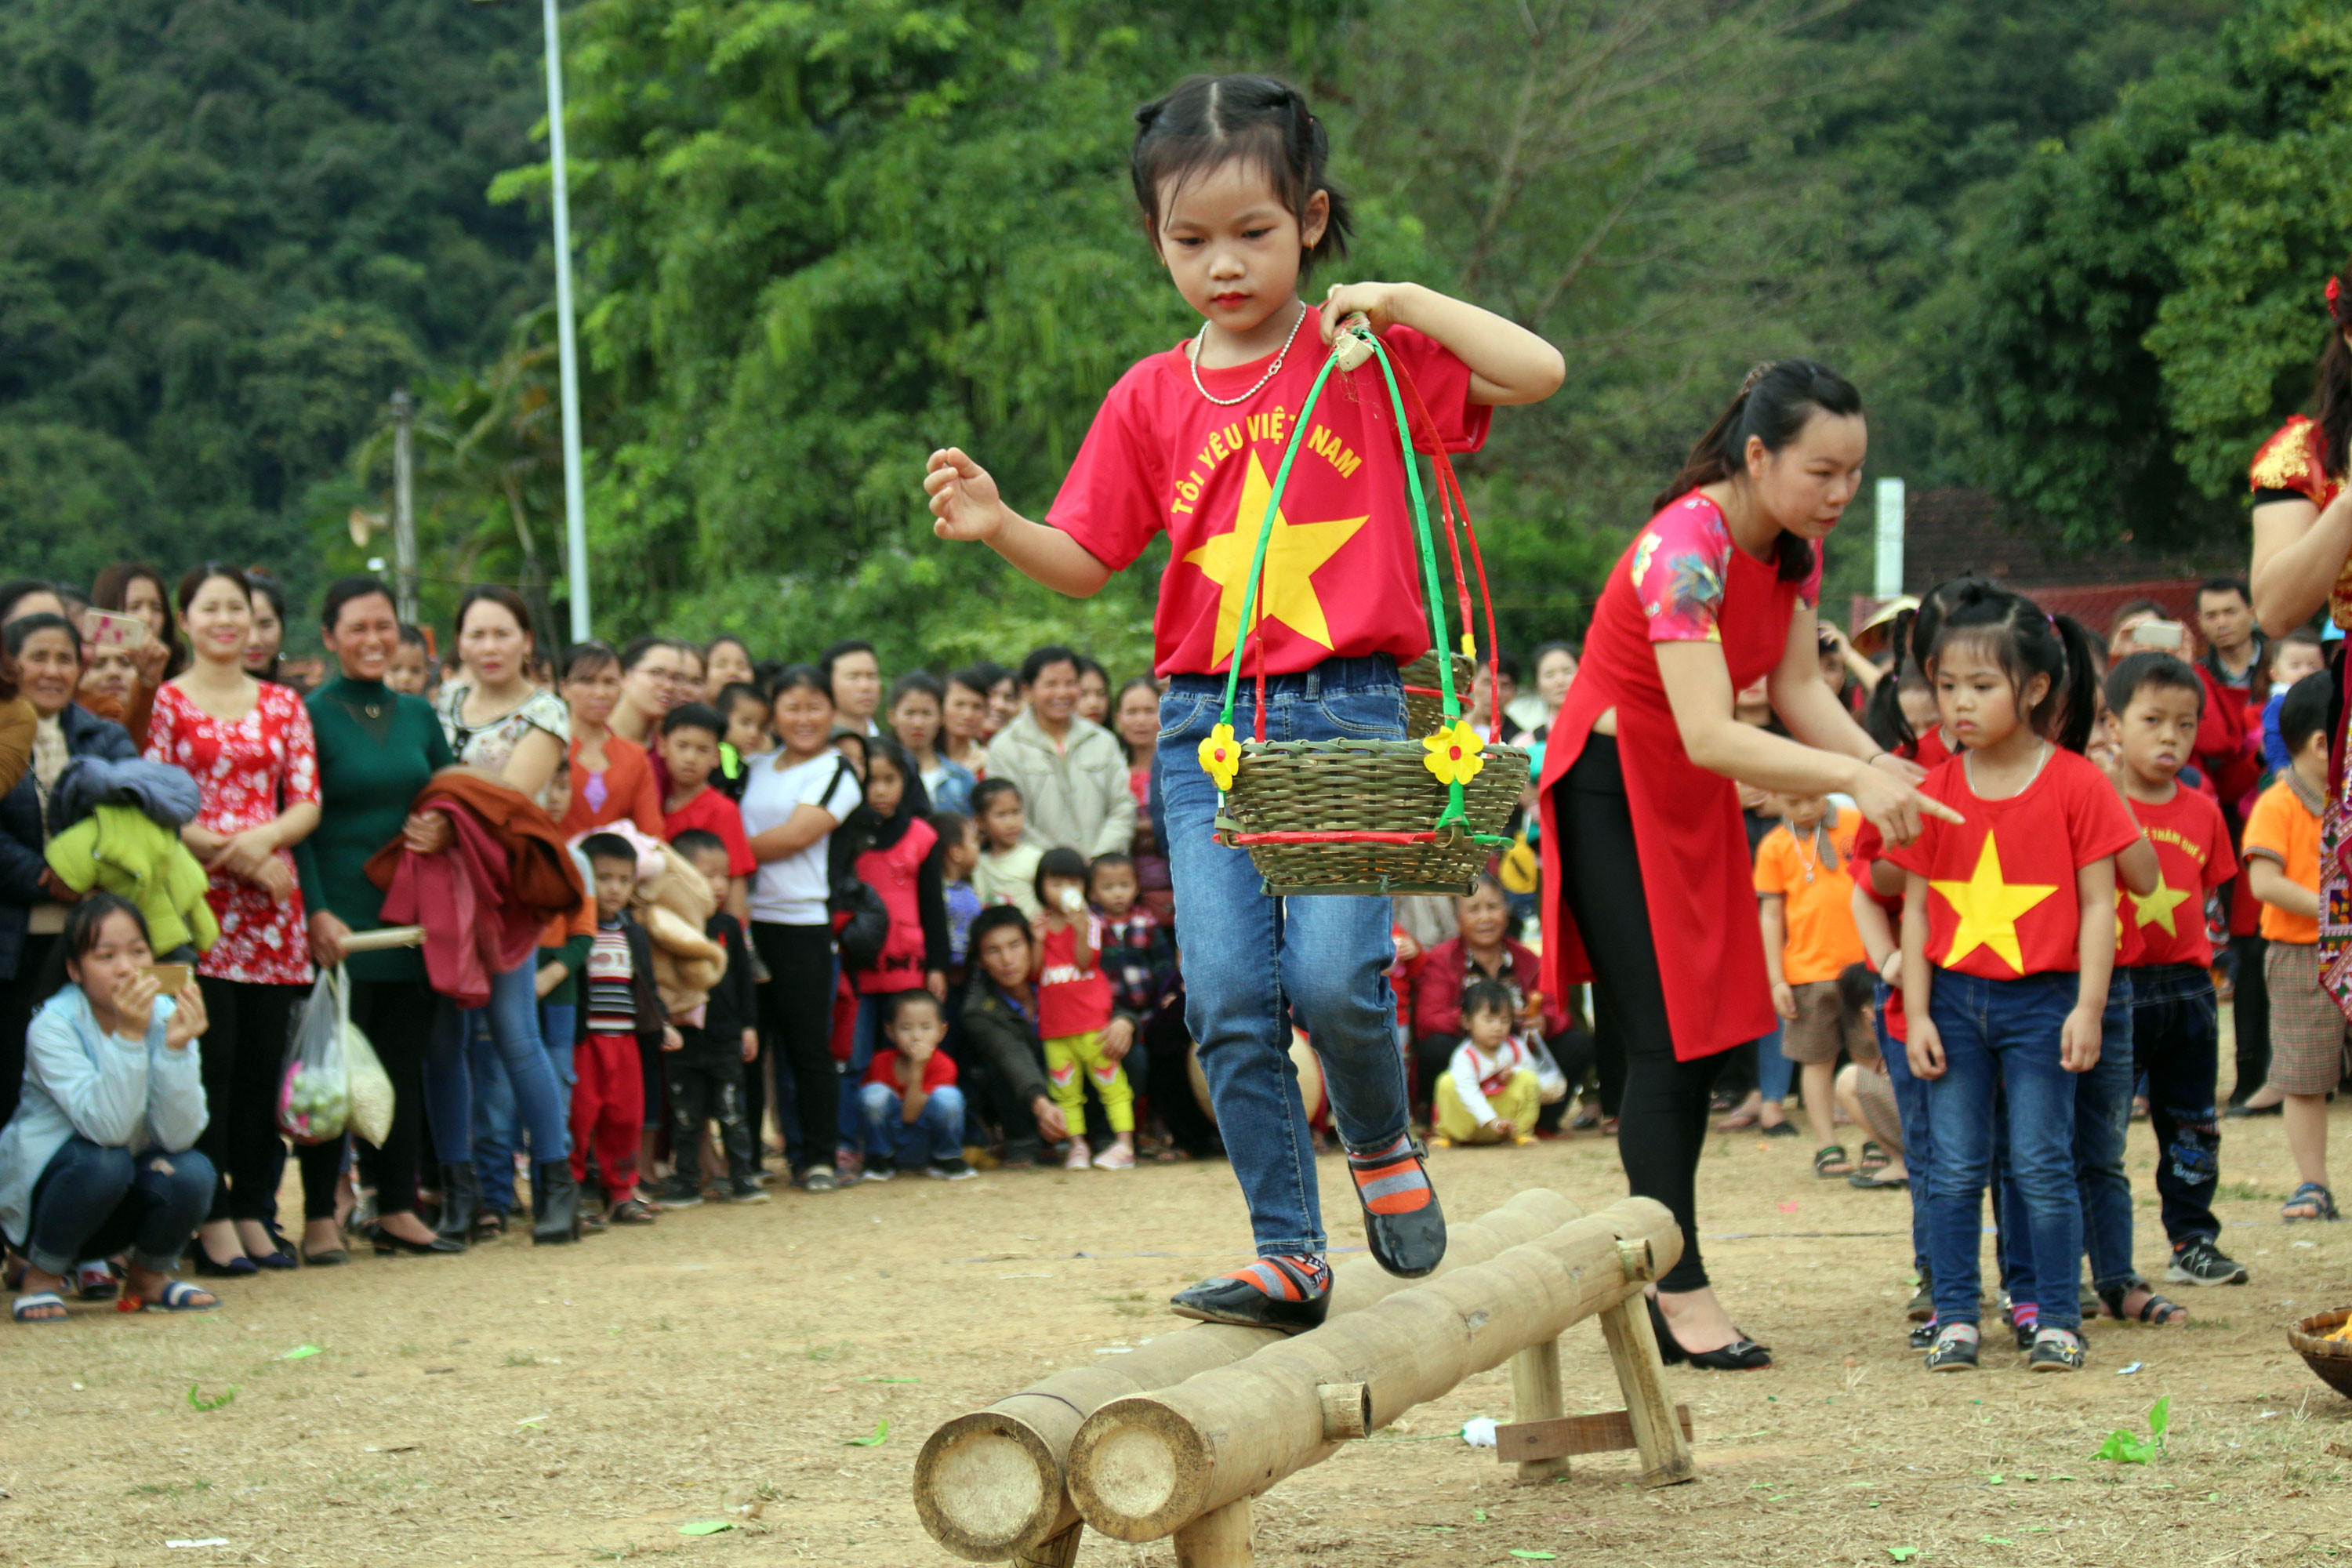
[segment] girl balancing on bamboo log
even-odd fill
[[[1180,294],[1204,319],[1195,336],[1134,365],[1111,391],[1044,522],[1014,513],[986,470],[959,448],[932,453],[925,480],[939,537],[984,542],[1034,580],[1073,596],[1091,595],[1164,531],[1171,542],[1155,618],[1156,673],[1170,679],[1157,740],[1187,995],[1187,1019],[1250,1212],[1256,1261],[1181,1291],[1172,1305],[1186,1317],[1302,1331],[1324,1319],[1329,1282],[1310,1132],[1286,1052],[1290,1012],[1312,1029],[1375,1258],[1392,1274],[1415,1278],[1435,1268],[1446,1246],[1442,1211],[1409,1131],[1406,1083],[1392,1036],[1391,908],[1387,897],[1269,898],[1247,854],[1212,837],[1220,786],[1201,760],[1219,710],[1275,474],[1341,319],[1360,311],[1423,394],[1448,451],[1482,446],[1494,405],[1538,402],[1561,383],[1562,357],[1541,339],[1485,310],[1407,282],[1335,286],[1318,310],[1298,291],[1313,265],[1345,254],[1349,206],[1327,176],[1327,132],[1295,89],[1262,76],[1192,77],[1139,111],[1130,168],[1146,234]],[[1401,666],[1427,650],[1400,440],[1385,397],[1324,397],[1310,416],[1325,429],[1300,453],[1274,524],[1248,670],[1264,656],[1266,740],[1405,739]],[[1255,691],[1243,683],[1232,732],[1255,726]]]
[[[1655,1329],[1665,1358],[1727,1371],[1769,1365],[1769,1351],[1741,1333],[1709,1287],[1695,1219],[1695,1184],[1718,1054],[1770,1032],[1774,1024],[1735,780],[1786,795],[1846,794],[1891,843],[1906,844],[1920,833],[1922,814],[1958,818],[1916,790],[1924,770],[1872,742],[1822,682],[1816,633],[1822,542],[1857,491],[1867,442],[1860,396],[1853,385],[1817,362],[1791,358],[1755,368],[1664,493],[1600,594],[1578,676],[1551,727],[1541,779],[1546,995],[1591,979],[1599,1013],[1616,1020],[1627,1054],[1618,1142],[1633,1194],[1665,1203],[1685,1235],[1680,1261],[1657,1284]],[[1760,678],[1793,740],[1737,721],[1734,694]]]

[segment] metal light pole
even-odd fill
[[[418,563],[413,509],[413,436],[414,399],[405,389],[394,391],[391,399],[394,418],[393,532],[396,611],[400,621],[412,626],[419,623],[417,591]]]
[[[562,426],[564,468],[567,553],[572,641],[586,641],[590,636],[591,610],[582,465],[576,345],[572,308],[563,100],[557,0],[542,0],[544,22],[553,197],[554,246],[556,254]]]

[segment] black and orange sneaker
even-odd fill
[[[1328,1313],[1331,1271],[1323,1258],[1316,1256],[1277,1256],[1260,1258],[1241,1269],[1198,1282],[1171,1298],[1171,1307],[1178,1315],[1204,1321],[1273,1328],[1292,1334],[1320,1326]]]
[[[1447,1239],[1442,1209],[1423,1165],[1423,1149],[1407,1133],[1384,1149],[1368,1152],[1348,1152],[1347,1159],[1364,1215],[1369,1251],[1384,1270],[1400,1278],[1419,1278],[1433,1273],[1444,1258]]]

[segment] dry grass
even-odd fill
[[[132,1320],[86,1308],[64,1329],[0,1328],[0,1563],[449,1564],[663,1560],[903,1567],[950,1563],[919,1531],[905,1490],[913,1454],[934,1423],[1054,1370],[1171,1330],[1157,1301],[1231,1256],[1243,1222],[1229,1174],[1198,1165],[1115,1173],[998,1175],[952,1186],[917,1180],[740,1211],[713,1205],[563,1250],[512,1241],[451,1260],[406,1258],[234,1284],[219,1314]],[[2319,1385],[2284,1343],[2285,1321],[2352,1298],[2352,1232],[2274,1223],[2276,1197],[2292,1184],[2276,1120],[2228,1125],[2229,1246],[2256,1271],[2250,1288],[2176,1293],[2198,1314],[2189,1330],[2099,1326],[2086,1374],[2029,1378],[2004,1344],[1976,1377],[1928,1378],[1902,1340],[1909,1291],[1905,1199],[1813,1180],[1800,1140],[1718,1139],[1703,1174],[1707,1257],[1743,1324],[1776,1347],[1776,1370],[1745,1376],[1670,1373],[1696,1422],[1700,1482],[1658,1494],[1636,1489],[1632,1455],[1582,1461],[1566,1481],[1528,1490],[1452,1435],[1468,1415],[1508,1416],[1507,1375],[1489,1373],[1260,1500],[1260,1561],[1275,1568],[1513,1564],[1512,1550],[1623,1563],[2257,1565],[2352,1562],[2352,1405]],[[1590,1135],[1528,1150],[1445,1152],[1433,1163],[1450,1210],[1466,1216],[1538,1184],[1598,1206],[1623,1191],[1612,1145]],[[2126,1468],[2090,1458],[2110,1427],[2133,1427],[2159,1394],[2172,1396],[2173,1430],[2160,1462]],[[1570,1409],[1620,1405],[1596,1330],[1579,1329],[1567,1345]],[[1171,1550],[1088,1541],[1082,1563],[1166,1566]],[[2152,1206],[2142,1209],[2142,1266],[2163,1257]],[[1329,1211],[1350,1213],[1338,1164],[1324,1163]],[[2135,1182],[2148,1182],[2146,1128],[2134,1128]],[[723,1517],[736,1529],[695,1538],[678,1526]],[[227,1546],[171,1550],[166,1541],[215,1538]],[[887,1442],[851,1447],[887,1420]]]

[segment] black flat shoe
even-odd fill
[[[466,1251],[466,1244],[437,1235],[428,1242],[418,1242],[388,1231],[379,1223],[368,1228],[367,1237],[376,1256],[386,1257],[403,1255],[420,1256],[450,1255]]]
[[[259,1266],[255,1260],[241,1253],[226,1263],[214,1260],[199,1243],[193,1247],[193,1271],[202,1278],[242,1278],[259,1273]]]
[[[306,1267],[331,1267],[347,1264],[350,1260],[350,1254],[347,1248],[340,1246],[313,1252],[306,1247],[301,1250],[301,1260]]]
[[[1644,1300],[1664,1363],[1669,1365],[1686,1363],[1698,1369],[1722,1371],[1764,1370],[1772,1364],[1769,1348],[1748,1340],[1743,1335],[1728,1345],[1706,1352],[1690,1352],[1678,1342],[1654,1298],[1645,1295]]]
[[[259,1255],[247,1254],[259,1268],[270,1270],[294,1270],[299,1268],[299,1260],[287,1244],[287,1239],[275,1222],[264,1222],[264,1230],[271,1240],[273,1251]]]
[[[1180,1316],[1204,1321],[1276,1329],[1286,1333],[1298,1333],[1322,1325],[1328,1314],[1328,1292],[1297,1301],[1277,1300],[1249,1282],[1224,1276],[1201,1281],[1171,1297],[1171,1307]]]
[[[1364,1220],[1368,1247],[1375,1260],[1390,1275],[1410,1279],[1423,1277],[1434,1271],[1445,1255],[1446,1233],[1442,1208],[1433,1184],[1428,1184],[1423,1145],[1408,1138],[1403,1152],[1388,1155],[1346,1155]],[[1428,1194],[1421,1206],[1402,1212],[1379,1212],[1376,1206],[1397,1197],[1398,1189],[1408,1190],[1419,1184]]]

